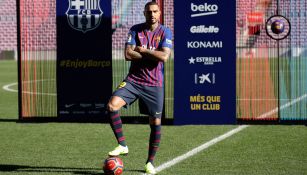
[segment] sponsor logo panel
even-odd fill
[[[207,3],[201,4],[197,4],[191,3],[191,9],[192,13],[191,16],[192,18],[197,17],[212,15],[214,15],[218,13],[218,10],[219,8],[217,4],[211,4]]]
[[[196,85],[200,85],[215,84],[216,82],[216,74],[214,73],[195,73],[194,76],[194,82]]]
[[[217,111],[221,110],[221,107],[222,97],[218,95],[206,95],[199,94],[195,95],[191,95],[189,99],[190,106],[190,110],[193,111]]]
[[[204,48],[223,48],[223,41],[187,41],[187,48],[196,48],[194,49],[201,48],[199,49]]]
[[[190,32],[193,34],[215,34],[219,33],[220,30],[219,27],[217,27],[213,25],[205,26],[207,25],[194,25],[190,27]]]
[[[191,57],[187,59],[188,63],[191,65],[201,64],[204,65],[215,65],[217,63],[222,63],[222,57],[220,56],[207,56],[203,57]]]

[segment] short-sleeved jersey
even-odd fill
[[[128,39],[126,44],[130,45],[141,46],[144,48],[152,50],[161,50],[162,47],[172,48],[172,34],[170,29],[160,24],[154,31],[147,30],[145,23],[141,23],[143,24],[138,24],[133,26],[130,30],[128,34]],[[164,64],[162,61],[158,61],[150,59],[143,58],[143,59],[136,61],[132,61],[129,72],[127,76],[126,80],[131,81],[138,84],[146,86],[157,86],[162,87],[164,79]]]

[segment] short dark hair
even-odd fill
[[[155,5],[159,6],[159,4],[157,2],[153,1],[146,3],[145,8],[144,6],[145,11],[147,7],[151,5]]]

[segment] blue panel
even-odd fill
[[[235,34],[236,1],[197,0],[189,1],[174,1],[175,27],[175,41],[174,45],[175,57],[175,67],[174,114],[174,124],[232,124],[236,122],[235,103],[235,68],[236,52]]]
[[[111,1],[101,0],[57,0],[57,82],[58,104],[58,116],[63,117],[83,118],[102,117],[104,114],[104,110],[107,102],[112,92],[112,41],[111,18]]]

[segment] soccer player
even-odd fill
[[[166,62],[170,56],[172,45],[172,34],[170,29],[160,24],[159,21],[161,13],[158,4],[155,2],[150,2],[145,5],[144,11],[144,15],[146,19],[145,23],[138,24],[133,26],[128,33],[128,37],[125,48],[125,60],[131,62],[130,70],[126,78],[119,86],[110,99],[108,105],[108,110],[111,121],[110,122],[112,129],[119,144],[113,151],[109,152],[109,156],[115,156],[128,154],[128,150],[122,128],[122,122],[118,111],[124,106],[131,105],[135,100],[139,99],[140,107],[140,112],[149,116],[149,122],[151,130],[149,141],[148,157],[145,166],[145,170],[147,174],[157,174],[153,164],[156,153],[159,147],[161,134],[161,117],[163,108],[164,90],[164,62]]]

